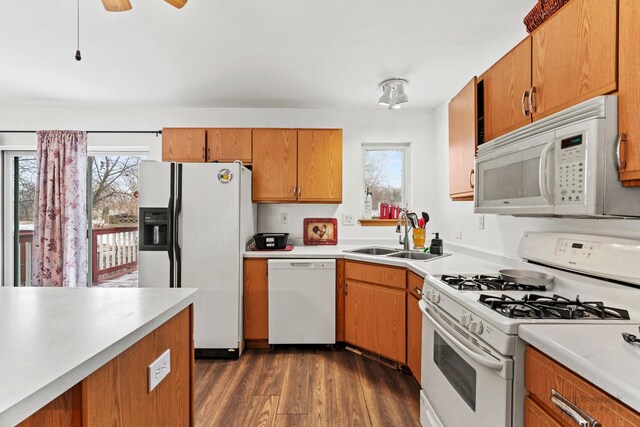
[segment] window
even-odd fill
[[[407,195],[407,159],[409,148],[408,144],[391,144],[387,145],[373,144],[363,144],[364,190],[368,189],[372,194],[372,209],[374,217],[379,215],[379,204],[383,202],[402,207],[406,207],[409,202]]]
[[[133,152],[106,152],[88,156],[87,181],[89,229],[89,281],[93,286],[110,287],[137,287],[138,224],[138,163],[147,156]],[[31,286],[31,246],[33,238],[33,221],[35,204],[36,168],[35,151],[14,151],[6,150],[4,154],[5,193],[3,202],[4,218],[4,279],[6,285],[21,286]]]

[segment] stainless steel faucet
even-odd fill
[[[409,250],[410,246],[408,238],[409,226],[409,219],[406,211],[401,210],[398,216],[398,222],[396,230],[396,233],[401,233],[401,226],[402,222],[401,222],[403,215],[405,220],[404,225],[404,239],[399,235],[399,243],[404,245],[404,250]]]

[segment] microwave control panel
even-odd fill
[[[577,135],[565,138],[560,141],[556,175],[557,178],[555,200],[556,204],[583,204],[585,196],[585,188],[586,154],[584,143],[584,134]]]

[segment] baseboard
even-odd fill
[[[227,359],[239,359],[239,349],[210,349],[196,348],[194,351],[194,355],[196,359],[214,359],[218,358]]]

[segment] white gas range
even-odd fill
[[[421,421],[424,427],[454,427],[468,425],[483,427],[523,426],[524,388],[524,342],[518,338],[518,325],[532,323],[640,323],[640,241],[597,236],[551,233],[523,233],[518,252],[522,260],[517,268],[553,275],[553,283],[541,285],[538,281],[525,286],[500,279],[498,270],[482,275],[472,271],[451,271],[426,276],[423,288],[423,298],[419,304],[423,315]]]

